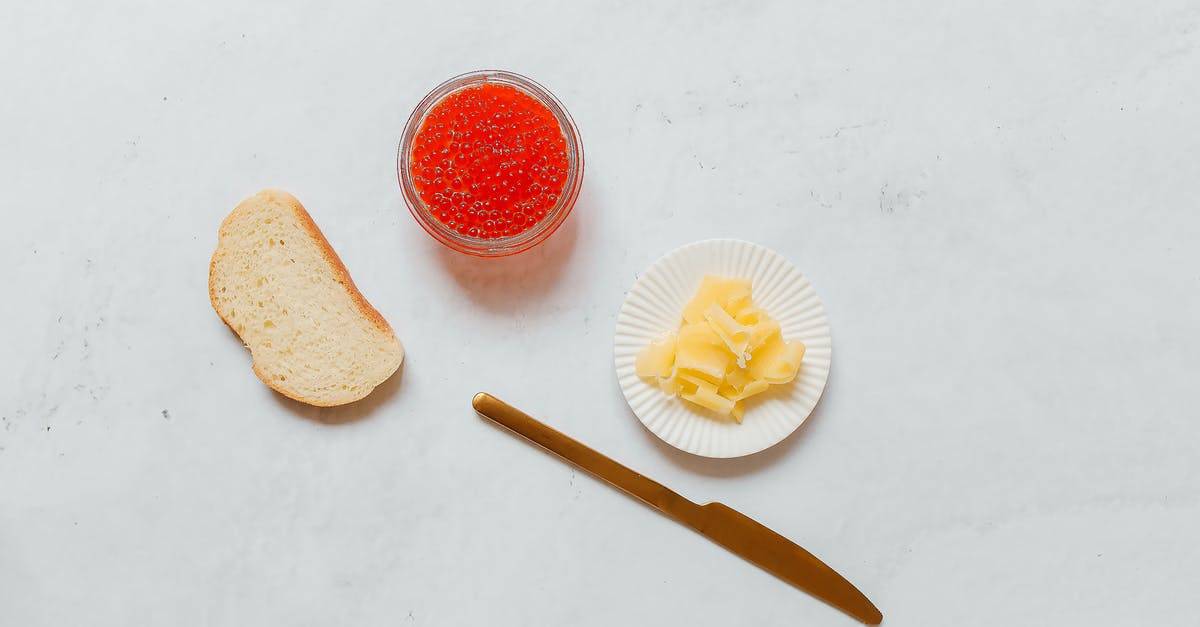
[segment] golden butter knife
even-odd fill
[[[835,571],[803,548],[741,513],[717,502],[700,505],[684,498],[662,485],[626,467],[486,393],[478,393],[473,399],[473,407],[480,414],[633,496],[754,564],[866,624],[875,625],[882,621],[882,614],[860,591]]]

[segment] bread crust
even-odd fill
[[[233,217],[244,207],[263,196],[286,203],[300,222],[301,226],[316,244],[322,257],[333,269],[338,281],[357,308],[374,326],[400,343],[389,323],[365,298],[355,285],[347,269],[318,226],[297,198],[288,192],[276,189],[265,189],[242,201],[223,220],[218,233],[218,243],[210,262],[208,285],[211,306],[224,323],[241,339],[241,335],[221,311],[219,307],[214,282],[214,275],[217,262],[222,254],[221,242]],[[252,368],[258,378],[270,388],[287,397],[310,405],[324,407],[342,405],[346,402],[331,403],[298,394],[295,390],[284,389],[258,369],[258,363],[253,361]],[[368,390],[360,397],[347,402],[353,402],[367,396],[373,390]],[[403,346],[400,344],[401,364],[404,356]]]

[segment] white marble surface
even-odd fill
[[[880,605],[890,625],[1195,625],[1200,569],[1200,212],[1200,4],[1189,2],[864,2],[612,4],[452,3],[5,3],[0,9],[0,260],[7,272],[0,351],[0,625],[852,625],[852,621],[604,486],[484,423],[468,409],[471,393],[486,389],[697,500],[722,500],[794,538],[848,576]],[[636,273],[673,246],[714,235],[752,239],[784,252],[815,282],[831,314],[835,348],[832,377],[819,411],[795,436],[765,453],[733,462],[694,458],[662,446],[627,412],[612,375],[610,340],[616,309]],[[441,79],[482,66],[515,69],[548,85],[570,108],[583,134],[589,167],[576,214],[544,248],[515,259],[483,263],[441,251],[407,216],[394,177],[394,149],[410,107]],[[208,307],[205,275],[219,220],[238,200],[267,185],[290,189],[307,205],[367,295],[395,326],[409,350],[402,376],[356,407],[318,411],[274,396],[250,374],[248,355]]]

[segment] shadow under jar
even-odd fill
[[[512,72],[491,70],[468,73],[448,80],[429,93],[409,117],[398,152],[398,174],[405,201],[417,222],[433,237],[451,249],[476,256],[497,257],[523,252],[548,238],[568,217],[578,196],[583,176],[583,151],[578,132],[566,109],[550,92],[532,80]]]

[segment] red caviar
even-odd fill
[[[553,112],[535,98],[515,87],[499,84],[484,84],[455,91],[438,102],[427,114],[412,143],[411,168],[415,190],[436,219],[462,235],[491,239],[521,234],[543,220],[559,200],[567,181],[569,164],[566,140]]]

